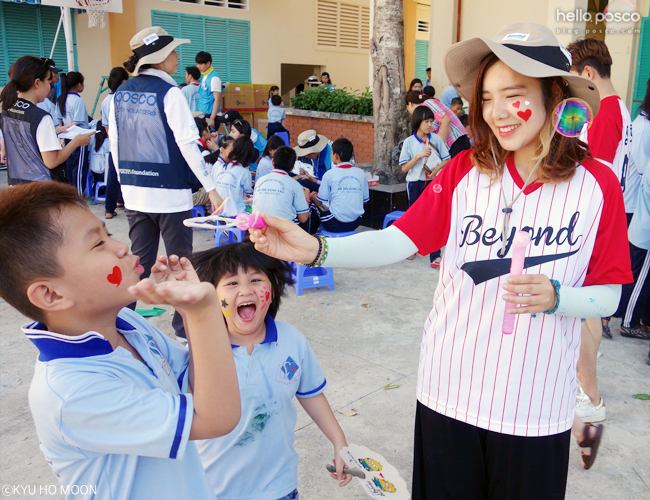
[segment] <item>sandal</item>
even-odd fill
[[[650,340],[650,332],[645,331],[640,326],[633,327],[627,327],[621,326],[620,333],[622,337],[632,338],[644,340]]]
[[[582,458],[585,470],[589,470],[595,461],[599,445],[603,434],[604,427],[601,423],[596,426],[590,423],[586,423],[584,429],[584,437],[582,441],[578,441],[578,445],[583,448],[591,448],[591,454],[589,455],[582,453]],[[589,427],[593,427],[597,429],[596,436],[592,438],[589,433]]]
[[[117,216],[117,214],[114,210],[113,212],[106,212],[105,215],[105,219],[111,219],[116,216]]]
[[[612,335],[609,326],[602,325],[602,334],[608,339],[612,339]]]

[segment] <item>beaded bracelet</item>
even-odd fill
[[[310,264],[307,264],[307,267],[322,267],[328,254],[327,239],[325,236],[317,235],[319,246],[320,244],[318,255],[315,261]]]
[[[554,287],[556,299],[556,303],[554,307],[552,309],[543,311],[543,314],[554,314],[557,310],[559,306],[560,300],[560,290],[561,284],[556,280],[551,279],[550,281],[551,283]]]
[[[319,234],[318,236],[315,236],[318,242],[319,246],[319,248],[317,254],[315,258],[311,263],[307,264],[302,264],[308,267],[314,267],[318,264],[319,258],[323,249],[323,242]]]

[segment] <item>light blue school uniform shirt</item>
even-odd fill
[[[315,397],[324,391],[326,384],[325,377],[318,361],[306,338],[289,323],[276,322],[267,314],[265,341],[255,345],[251,355],[247,353],[246,347],[232,346],[238,378],[242,408],[242,416],[236,428],[226,436],[204,441],[197,441],[197,447],[213,490],[219,500],[276,500],[292,492],[297,486],[298,455],[293,447],[297,412],[293,402],[294,395],[300,398]]]
[[[199,82],[192,82],[181,89],[182,92],[187,101],[191,111],[196,113],[199,99]]]
[[[47,112],[52,117],[55,127],[59,126],[57,115],[57,108],[55,104],[49,99],[45,99],[45,100],[41,102],[36,104],[37,107]]]
[[[96,490],[95,500],[162,498],[187,499],[214,499],[194,442],[189,442],[193,413],[193,396],[187,393],[188,373],[188,349],[167,337],[134,312],[124,307],[116,320],[117,329],[142,358],[146,365],[136,359],[123,347],[114,348],[101,334],[92,331],[74,337],[48,332],[43,324],[31,323],[22,330],[40,351],[29,393],[29,402],[43,454],[62,485],[86,485]],[[89,498],[84,495],[69,494],[68,499]]]
[[[442,93],[440,98],[440,102],[442,102],[448,109],[451,105],[451,101],[455,98],[459,97],[458,93],[452,85],[448,85]]]
[[[102,126],[107,127],[109,126],[109,119],[110,105],[114,98],[114,93],[109,93],[104,99],[101,104],[101,116]]]
[[[634,214],[628,228],[629,241],[635,246],[646,250],[650,250],[650,169],[646,169],[642,177],[642,181],[638,191],[638,200]]]
[[[243,198],[244,193],[248,195],[253,194],[251,172],[238,163],[231,162],[224,166],[220,167],[214,177],[215,186],[219,195],[224,201],[224,210],[223,215],[232,217],[245,211],[245,206]]]
[[[650,161],[650,118],[643,112],[640,113],[632,123],[633,139],[630,152],[636,166],[636,170],[639,175],[643,175],[647,168]]]
[[[87,110],[83,100],[77,93],[71,92],[67,94],[66,103],[66,109],[65,118],[62,114],[60,108],[57,103],[57,120],[62,120],[64,125],[67,125],[71,123],[77,123],[80,128],[89,128],[89,119]]]
[[[364,214],[364,203],[369,200],[369,191],[367,179],[364,171],[350,163],[345,162],[336,165],[324,174],[317,197],[321,202],[328,203],[330,211],[339,222],[351,222],[356,220]]]
[[[415,132],[404,141],[399,161],[400,166],[410,161],[427,147],[427,142],[420,139]],[[427,140],[434,145],[438,151],[432,151],[432,155],[436,155],[437,159],[441,161],[434,162],[436,166],[443,161],[450,158],[449,150],[444,142],[437,134],[430,133]],[[426,173],[422,167],[427,158],[423,158],[416,163],[406,174],[406,182],[427,181]]]
[[[258,165],[256,172],[256,182],[259,182],[261,178],[269,174],[273,170],[273,166],[271,158],[269,156],[265,156],[259,160]]]
[[[286,112],[284,108],[280,106],[275,106],[268,109],[267,115],[268,123],[280,123],[281,121],[286,119]]]
[[[302,186],[284,171],[279,169],[274,169],[262,179],[257,182],[254,190],[253,205],[253,213],[265,213],[283,218],[293,222],[296,218],[297,214],[308,213],[309,209]]]

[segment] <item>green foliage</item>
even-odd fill
[[[362,116],[373,116],[373,107],[372,94],[367,86],[364,92],[356,91],[349,92],[346,88],[329,90],[331,89],[327,87],[318,87],[304,92],[291,99],[292,104],[294,108],[299,109],[348,114],[356,114]]]

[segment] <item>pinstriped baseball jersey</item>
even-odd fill
[[[446,245],[431,313],[425,323],[420,359],[417,392],[419,401],[434,411],[485,429],[510,435],[539,436],[556,434],[570,429],[573,419],[576,368],[580,341],[580,318],[542,314],[517,316],[514,334],[505,336],[501,331],[505,307],[503,284],[509,275],[512,239],[517,230],[528,230],[533,240],[527,249],[524,273],[543,274],[569,287],[626,283],[632,280],[627,247],[619,243],[626,240],[626,221],[620,185],[611,170],[598,161],[587,160],[577,170],[571,181],[558,184],[531,183],[513,206],[505,253],[501,256],[504,201],[498,184],[472,166],[469,150],[454,158],[405,215],[395,223],[417,246],[423,256]],[[524,184],[511,157],[508,161],[501,180],[509,203]]]

